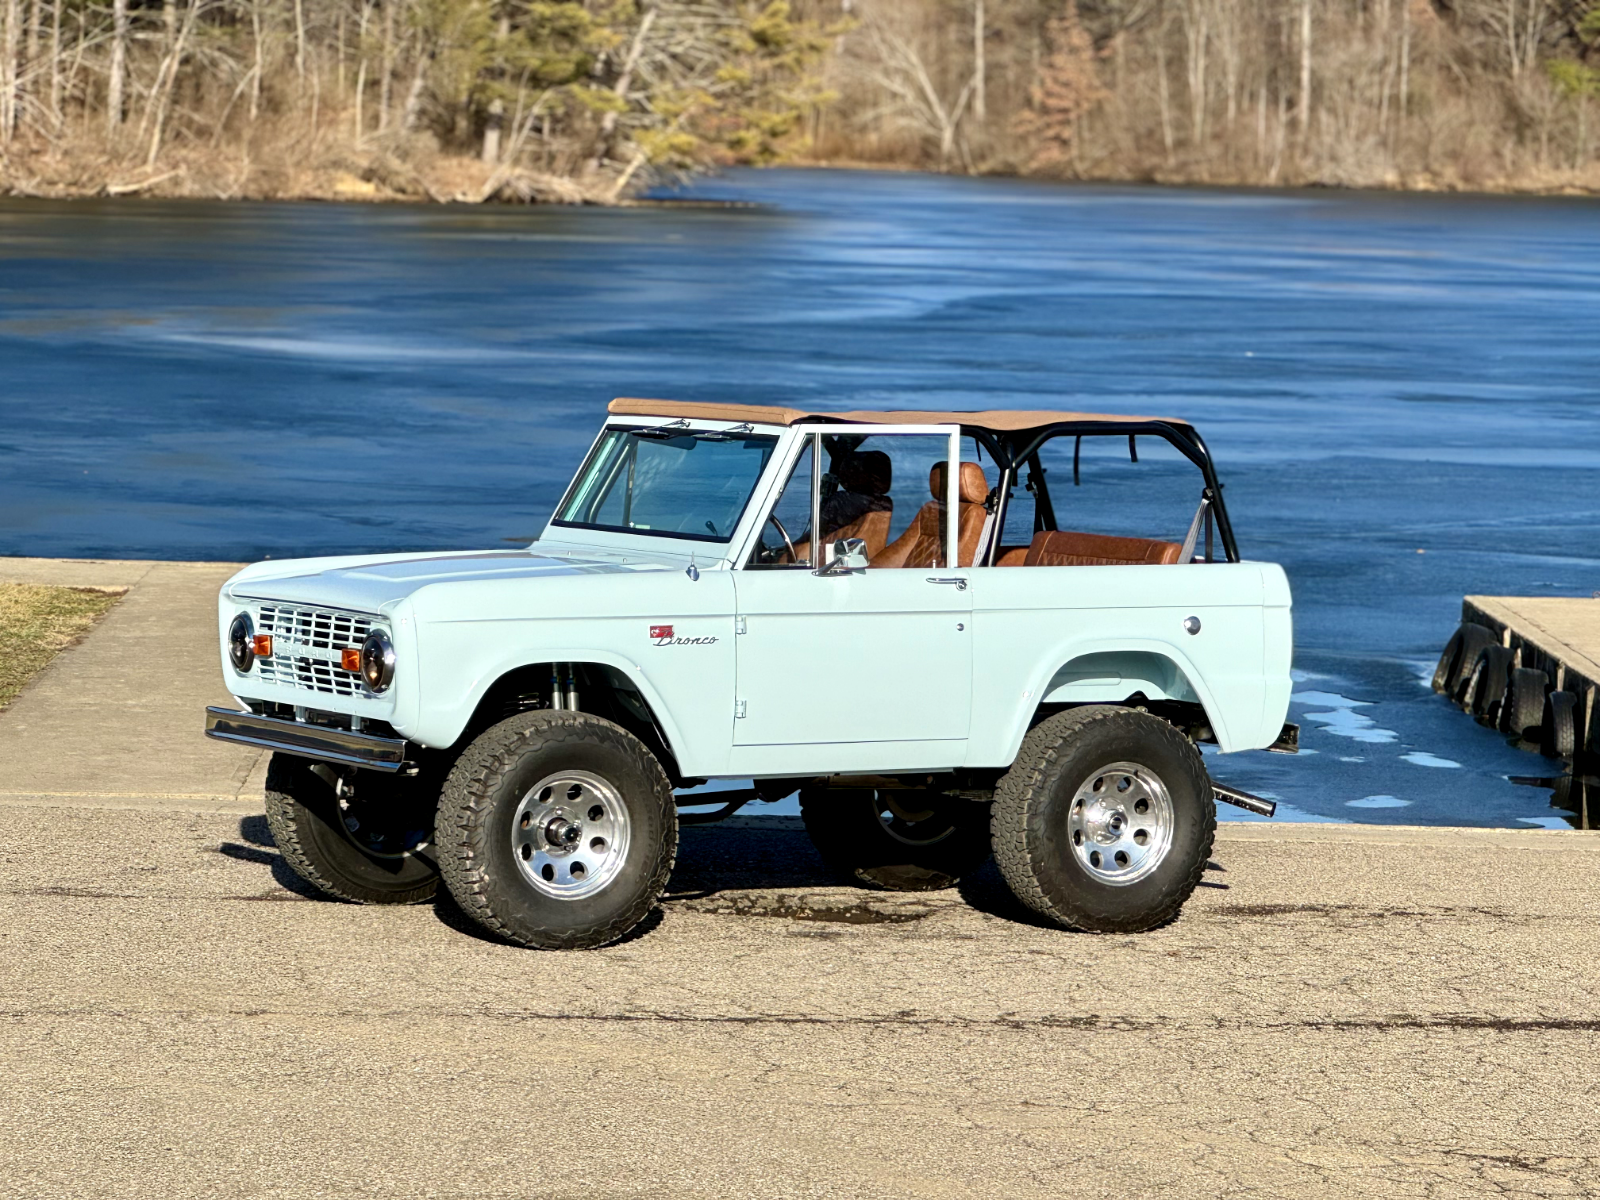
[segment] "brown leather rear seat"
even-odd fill
[[[1182,551],[1181,543],[1069,531],[1038,532],[1029,547],[1008,549],[997,559],[996,566],[1067,566],[1165,564],[1178,564]]]

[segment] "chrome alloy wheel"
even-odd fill
[[[1128,885],[1146,877],[1158,867],[1171,848],[1175,820],[1173,804],[1165,784],[1150,768],[1129,762],[1118,762],[1097,770],[1077,791],[1068,817],[1074,855],[1093,878],[1109,885]]]
[[[628,812],[616,790],[602,778],[583,771],[565,771],[542,779],[525,794],[514,813],[510,831],[512,853],[524,878],[539,892],[563,900],[581,899],[603,890],[621,870],[627,854],[630,829]]]

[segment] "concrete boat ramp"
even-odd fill
[[[1091,1197],[1587,1195],[1599,1191],[1600,845],[1587,835],[1540,831],[1224,825],[1207,880],[1176,924],[1142,937],[1090,937],[1037,927],[1011,903],[992,870],[950,892],[898,896],[835,886],[792,821],[752,819],[687,830],[662,914],[626,943],[588,954],[538,954],[486,941],[450,907],[370,909],[317,900],[282,865],[259,814],[259,760],[199,737],[199,709],[219,693],[211,598],[226,566],[0,563],[0,578],[127,584],[133,590],[89,639],[59,659],[0,719],[0,1163],[0,1197]]]

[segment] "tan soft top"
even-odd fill
[[[808,411],[784,407],[624,398],[612,400],[608,411],[614,415],[655,416],[671,419],[712,420],[786,426],[811,422],[840,422],[862,424],[955,424],[997,431],[1013,432],[1037,429],[1059,424],[1095,422],[1134,423],[1163,422],[1187,427],[1189,422],[1175,418],[1077,412],[996,410],[984,411],[856,411],[834,412]]]

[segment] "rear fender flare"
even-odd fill
[[[1066,650],[1043,656],[1016,708],[1007,744],[1008,760],[1013,762],[1040,706],[1046,703],[1120,703],[1136,691],[1155,699],[1191,700],[1200,704],[1222,750],[1228,750],[1231,741],[1217,701],[1192,661],[1180,650],[1169,643],[1144,638],[1076,644]]]

